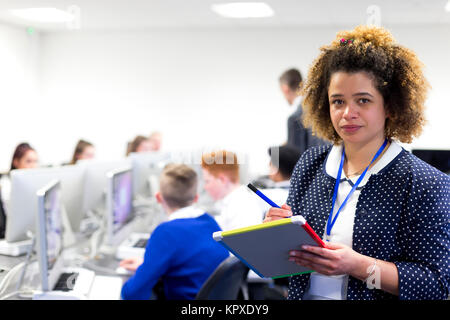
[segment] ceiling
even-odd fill
[[[282,27],[307,26],[352,25],[366,23],[368,16],[366,12],[369,5],[376,4],[381,8],[381,25],[409,25],[443,24],[450,25],[450,13],[443,10],[448,0],[313,0],[260,0],[269,4],[275,12],[274,17],[258,19],[228,19],[218,16],[210,10],[210,4],[228,2],[224,0],[0,0],[0,23],[23,27],[31,26],[44,32],[65,31],[69,30],[65,24],[52,24],[30,23],[14,17],[7,11],[11,9],[38,7],[53,7],[64,10],[73,5],[77,6],[81,11],[80,30],[136,30],[143,29],[191,27]]]

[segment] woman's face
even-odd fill
[[[83,151],[78,157],[78,160],[87,159],[93,159],[95,156],[95,148],[92,146],[86,146]]]
[[[136,150],[136,152],[147,152],[152,151],[152,146],[151,142],[147,139],[148,140],[143,140],[138,146]]]
[[[384,100],[381,94],[374,86],[372,78],[368,73],[362,71],[357,73],[337,72],[331,76],[328,94],[330,109],[330,115],[333,126],[336,131],[345,143],[350,143],[365,144],[377,140],[384,140],[384,133],[385,123],[387,116],[384,106]]]
[[[38,165],[38,158],[37,153],[33,150],[28,150],[23,156],[22,158],[14,160],[14,164],[17,169],[23,169],[36,168]]]

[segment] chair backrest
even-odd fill
[[[243,264],[240,260],[233,256],[230,256],[222,262],[205,282],[195,298],[198,300],[236,300],[238,296],[241,286],[245,283],[249,269],[247,266]]]

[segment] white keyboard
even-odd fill
[[[34,294],[33,299],[38,300],[83,300],[87,299],[92,300],[120,300],[122,284],[123,284],[122,278],[118,277],[104,276],[96,276],[94,272],[83,268],[64,268],[63,273],[67,274],[71,273],[76,274],[76,278],[74,282],[74,286],[72,290],[54,291],[38,292]]]
[[[64,272],[70,273],[72,272],[79,273],[72,291],[83,295],[87,297],[91,289],[91,287],[94,281],[95,276],[95,272],[86,269],[80,268],[66,268],[65,267]]]
[[[121,277],[100,276],[96,276],[90,292],[88,296],[89,300],[120,300],[121,294],[122,285],[123,283]]]
[[[149,238],[151,234],[145,233],[132,233],[126,240],[121,243],[116,252],[116,258],[121,260],[124,259],[131,258],[135,257],[144,258],[146,242]]]

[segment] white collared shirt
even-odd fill
[[[296,108],[297,111],[298,106],[301,104],[302,100],[302,96],[297,96],[293,101],[291,105]]]
[[[263,219],[263,213],[259,204],[259,199],[257,195],[250,191],[247,187],[242,185],[235,189],[215,205],[220,215],[214,217],[223,231],[225,231],[250,226],[262,223]]]
[[[379,160],[369,169],[357,188],[348,200],[345,206],[341,211],[330,233],[330,242],[340,243],[352,247],[353,231],[357,202],[362,188],[368,181],[371,175],[376,174],[391,162],[400,153],[402,149],[400,145],[393,140],[389,147]],[[311,275],[309,288],[305,293],[304,299],[321,299],[346,300],[346,293],[344,289],[348,280],[348,275],[330,276],[325,276],[314,272]],[[343,170],[335,205],[333,209],[333,218],[355,183],[358,180],[359,176],[352,177],[351,179],[347,178]],[[342,145],[336,146],[334,144],[328,156],[325,168],[327,174],[336,179],[342,154]],[[326,226],[322,238],[326,240]]]
[[[202,209],[194,207],[195,206],[189,206],[177,210],[170,214],[168,218],[169,221],[177,219],[196,218],[204,214],[205,213]]]

